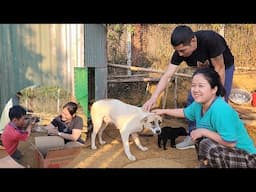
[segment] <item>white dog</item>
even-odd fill
[[[119,129],[121,136],[125,153],[129,160],[136,160],[135,156],[131,154],[129,146],[129,137],[131,134],[138,148],[145,152],[147,148],[142,146],[139,139],[137,132],[141,132],[145,128],[151,129],[154,134],[161,134],[161,129],[159,125],[163,119],[160,116],[153,113],[143,111],[142,108],[127,104],[116,99],[102,99],[104,100],[99,100],[94,103],[91,108],[91,115],[93,126],[93,131],[91,135],[91,149],[97,149],[95,142],[96,135],[98,134],[99,143],[102,145],[106,143],[102,138],[103,131],[109,123],[112,123]]]

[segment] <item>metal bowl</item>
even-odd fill
[[[230,94],[229,96],[229,100],[234,103],[237,104],[241,105],[243,104],[247,104],[251,103],[252,98],[251,93],[245,90],[236,88],[234,89],[232,89]]]

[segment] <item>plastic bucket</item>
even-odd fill
[[[252,95],[252,106],[255,107],[256,107],[256,92],[253,92]]]

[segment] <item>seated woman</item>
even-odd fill
[[[191,92],[194,99],[194,102],[185,108],[173,109],[157,109],[152,111],[159,115],[164,114],[177,117],[185,117],[190,120],[196,121],[196,129],[191,132],[191,137],[194,142],[200,140],[198,151],[198,157],[201,162],[202,167],[227,168],[256,168],[256,149],[253,142],[238,114],[223,98],[225,94],[225,90],[221,82],[220,77],[215,70],[208,68],[204,68],[196,70],[192,77]]]
[[[78,105],[76,103],[72,102],[67,102],[63,107],[62,113],[58,116],[53,119],[49,125],[44,128],[48,130],[48,135],[57,135],[63,138],[65,143],[65,144],[71,142],[75,142],[78,144],[84,144],[84,142],[81,138],[81,135],[83,127],[83,119],[79,116],[76,115],[77,109],[78,109]]]

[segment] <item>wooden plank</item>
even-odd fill
[[[240,118],[242,118],[244,121],[244,119],[249,120],[256,120],[256,114],[239,114]]]
[[[145,77],[149,75],[147,74],[134,74],[132,75],[111,75],[107,76],[110,78],[108,79],[117,78],[126,78],[141,77]]]
[[[148,68],[139,67],[133,66],[129,66],[117,64],[108,64],[108,66],[115,67],[130,69],[132,71],[142,71],[147,72],[158,73],[162,74],[166,71],[160,70],[159,70]],[[175,76],[186,77],[191,78],[192,76],[193,75],[182,73],[177,73],[177,72],[173,75]]]
[[[253,107],[249,105],[238,105],[231,102],[228,103],[237,111],[241,113],[256,113],[256,107]]]
[[[110,83],[116,83],[131,82],[138,82],[140,81],[145,82],[154,81],[158,82],[160,78],[136,78],[130,79],[132,78],[127,78],[125,79],[108,79],[107,82]]]

